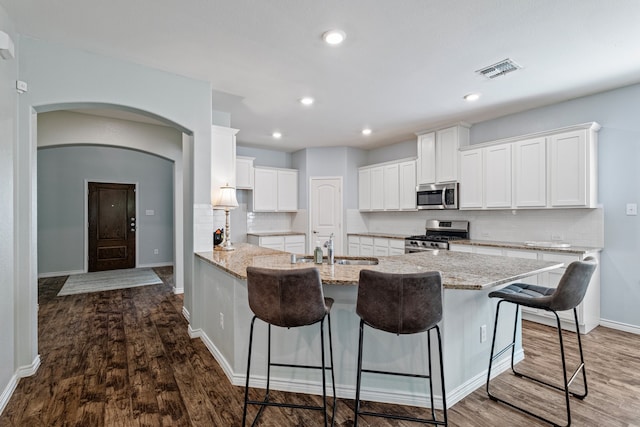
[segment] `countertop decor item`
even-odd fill
[[[231,209],[235,209],[238,205],[235,187],[229,186],[228,182],[225,186],[220,187],[220,194],[218,199],[214,204],[213,209],[224,209],[226,221],[225,223],[224,240],[222,244],[215,246],[215,250],[230,251],[235,249],[231,243],[230,234],[230,217],[229,213]]]

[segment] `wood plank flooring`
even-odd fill
[[[42,364],[34,376],[22,379],[0,418],[0,426],[240,426],[242,414],[243,388],[231,385],[218,365],[200,340],[188,338],[186,322],[182,315],[182,297],[171,294],[172,272],[170,268],[156,269],[164,284],[98,293],[55,297],[66,278],[42,279],[39,285],[39,349]],[[571,399],[574,426],[640,426],[640,336],[600,327],[583,337],[590,393],[584,401]],[[449,409],[450,426],[540,426],[545,425],[504,405],[490,401],[483,387]],[[519,369],[554,374],[560,371],[555,330],[525,321],[524,336],[527,359],[519,365]],[[515,378],[510,374],[503,374],[495,381],[493,391],[503,397],[523,400],[534,410],[545,410],[563,423],[563,398],[560,394]],[[261,426],[316,426],[322,424],[320,414],[315,412],[268,408],[263,415]],[[345,427],[353,426],[353,400],[339,399],[335,425]],[[371,410],[391,409],[404,414],[428,416],[428,410],[378,404],[367,404]],[[275,399],[320,404],[320,397],[273,392]],[[361,426],[407,426],[416,424],[368,417],[362,417]],[[575,343],[575,334],[565,333],[566,343],[571,349]],[[260,398],[262,390],[251,389],[252,398]],[[576,352],[570,351],[571,358],[575,364]]]

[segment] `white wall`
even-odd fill
[[[18,366],[30,365],[37,358],[37,255],[36,126],[32,114],[94,105],[125,108],[152,115],[191,135],[186,140],[187,145],[194,145],[182,151],[191,157],[185,157],[185,167],[190,175],[184,182],[184,217],[182,223],[185,231],[184,248],[185,255],[184,288],[185,293],[184,304],[188,311],[198,299],[198,285],[191,282],[193,275],[193,251],[205,248],[194,248],[194,205],[209,205],[211,184],[211,126],[212,116],[210,84],[79,50],[71,49],[52,43],[20,37],[18,45],[20,78],[29,84],[29,92],[19,96],[18,111],[17,175],[14,189],[16,196],[16,220],[15,229],[20,238],[16,244],[16,330],[21,339],[16,342],[16,362]],[[213,238],[209,235],[208,250]]]
[[[4,201],[0,205],[0,346],[0,394],[9,396],[0,400],[0,413],[3,409],[18,379],[14,375],[18,366],[15,362],[15,308],[14,303],[15,271],[14,244],[15,240],[14,225],[14,177],[16,160],[15,146],[17,138],[16,127],[17,107],[17,95],[15,89],[15,81],[17,77],[17,59],[7,60],[0,59],[0,200]],[[0,5],[0,29],[9,35],[15,42],[17,37],[13,29],[13,25],[4,9]]]

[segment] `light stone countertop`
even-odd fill
[[[249,236],[263,237],[278,236],[295,236],[299,235],[306,236],[306,233],[302,232],[286,231],[266,231],[262,232],[250,232],[246,234]]]
[[[596,247],[572,246],[567,248],[543,246],[535,246],[525,245],[525,242],[507,242],[495,241],[473,240],[456,240],[450,242],[450,244],[461,245],[490,247],[507,249],[526,250],[540,252],[538,251],[583,255],[590,252],[598,252],[602,251],[602,248]],[[548,242],[551,243],[560,243],[558,242]]]
[[[283,269],[318,267],[323,284],[342,285],[357,285],[360,269],[368,269],[393,273],[409,273],[427,271],[441,271],[444,289],[480,290],[487,289],[547,271],[562,267],[562,263],[445,251],[425,252],[378,258],[380,264],[371,266],[355,265],[334,265],[306,263],[290,264],[291,254],[243,243],[238,243],[235,250],[230,252],[218,251],[196,253],[197,257],[240,279],[246,279],[246,266],[254,266]],[[340,256],[336,258],[362,259],[365,257],[346,257]]]

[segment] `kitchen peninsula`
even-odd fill
[[[485,383],[496,302],[486,297],[491,290],[526,277],[561,267],[562,263],[523,259],[510,259],[494,256],[446,251],[436,251],[377,258],[377,265],[318,265],[326,296],[333,298],[332,321],[336,386],[338,397],[354,398],[359,318],[355,312],[359,271],[364,268],[388,272],[405,273],[436,270],[441,272],[444,286],[442,331],[447,403],[451,406]],[[249,329],[252,314],[248,306],[246,279],[246,266],[256,266],[286,269],[317,266],[311,262],[291,263],[291,254],[247,244],[238,244],[235,251],[198,253],[194,280],[202,282],[202,294],[197,296],[189,326],[191,337],[200,337],[210,350],[234,385],[244,385]],[[365,351],[369,356],[365,363],[368,368],[416,372],[416,368],[427,367],[423,356],[427,349],[426,336],[396,336],[368,329],[364,346],[373,346]],[[428,386],[422,381],[372,376],[363,382],[362,399],[421,406],[427,402]],[[317,363],[320,357],[318,328],[297,328],[281,335],[276,327],[273,333],[275,358],[284,363]],[[281,390],[318,394],[321,390],[321,379],[317,372],[298,372],[280,368],[272,371],[272,387]],[[266,369],[266,326],[258,322],[251,385],[264,388]],[[501,316],[505,321],[498,330],[498,346],[509,341],[513,314],[511,309],[511,315]],[[437,406],[442,406],[441,386],[435,377],[434,392]],[[509,368],[506,357],[498,365],[497,373]],[[515,356],[520,360],[523,356],[520,345]],[[437,350],[432,348],[432,356],[437,364]]]

